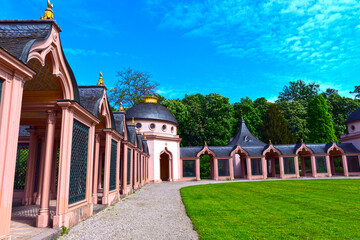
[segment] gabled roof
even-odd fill
[[[118,132],[122,135],[124,136],[124,130],[123,132],[124,126],[124,118],[125,112],[121,111],[117,111],[119,112],[113,112],[114,119],[115,123],[115,125],[117,132]]]
[[[143,152],[149,155],[148,147],[147,142],[147,140],[143,139],[142,142],[143,148]]]
[[[126,125],[127,131],[127,141],[131,142],[132,144],[136,145],[135,138],[136,138],[135,135],[135,125]]]
[[[264,146],[267,145],[256,138],[256,137],[252,135],[252,134],[248,129],[245,123],[245,121],[246,120],[242,119],[239,129],[237,133],[233,139],[229,142],[227,146],[233,146],[240,145],[241,147],[252,146]]]
[[[141,151],[143,149],[142,144],[141,134],[136,134],[137,145],[137,149],[138,147]]]

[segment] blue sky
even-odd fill
[[[114,1],[74,0],[66,1],[52,0],[55,18],[62,29],[61,37],[63,48],[77,79],[79,85],[96,84],[100,70],[103,74],[106,87],[111,88],[116,80],[116,72],[126,66],[151,73],[154,80],[160,83],[158,92],[168,98],[182,98],[186,94],[200,93],[206,94],[215,92],[230,98],[230,102],[237,102],[242,97],[248,96],[254,100],[262,96],[274,101],[285,84],[299,79],[320,84],[322,91],[329,87],[337,89],[341,95],[348,96],[355,85],[360,85],[360,2],[356,0],[261,0],[206,0],[202,1],[180,0],[130,0]],[[39,19],[46,7],[46,0],[10,1],[2,2],[0,13],[1,19]]]

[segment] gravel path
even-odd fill
[[[193,239],[198,239],[198,235],[194,230],[191,222],[185,211],[180,194],[179,189],[186,186],[210,183],[216,183],[213,181],[203,181],[199,182],[177,182],[153,184],[149,184],[116,204],[111,206],[86,220],[73,227],[68,234],[59,239],[144,239],[148,240],[153,239],[159,240],[166,239],[184,239],[188,240]]]

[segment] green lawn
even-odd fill
[[[344,179],[325,180],[299,180],[279,181],[245,182],[191,186],[181,189],[181,194],[187,213],[191,219],[195,228],[201,239],[360,239],[360,179]]]

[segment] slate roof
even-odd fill
[[[185,157],[196,157],[197,153],[201,151],[203,148],[204,147],[196,146],[194,147],[181,147],[180,150],[180,157],[184,158]]]
[[[353,122],[358,121],[360,120],[360,107],[358,108],[350,114],[346,121],[346,124]]]
[[[141,151],[143,149],[142,146],[141,134],[136,134],[137,146]]]
[[[124,118],[125,112],[121,111],[117,112],[113,112],[114,120],[115,122],[115,126],[117,131],[118,132],[122,135],[124,136],[124,130],[123,132],[124,122]]]
[[[54,24],[61,32],[61,30],[58,26],[54,20],[0,20],[0,47],[19,60],[26,64],[28,60],[28,56],[31,48],[36,41],[48,39],[51,33],[52,27]],[[66,58],[62,48],[61,50],[65,60],[65,64],[69,73],[73,87],[74,96],[74,100],[80,102],[79,94],[75,77],[71,68],[66,59]]]
[[[30,128],[30,126],[24,125],[20,125],[19,128],[19,136],[30,136],[30,134],[26,129]]]
[[[78,86],[80,98],[80,103],[84,108],[90,112],[99,119],[99,106],[104,94],[104,90],[105,86],[91,85],[84,85],[82,86]],[[111,128],[117,130],[114,117],[113,112],[109,109],[111,121]],[[108,106],[110,106],[109,103],[108,101]],[[120,133],[124,131],[119,132]]]
[[[149,154],[147,142],[148,141],[144,139],[143,141],[142,139],[143,151],[144,153]]]
[[[252,134],[247,127],[243,118],[242,120],[239,129],[237,133],[233,139],[228,143],[228,146],[233,146],[240,145],[241,147],[252,146],[263,146],[267,145],[256,138],[256,137],[252,135]]]
[[[174,116],[172,114],[168,109],[161,105],[156,103],[140,103],[135,105],[131,108],[127,110],[126,115],[126,119],[144,119],[159,120],[171,122],[177,125],[178,125],[178,123]]]
[[[135,145],[136,144],[135,141],[135,125],[126,125],[127,131],[127,140],[133,144]]]

